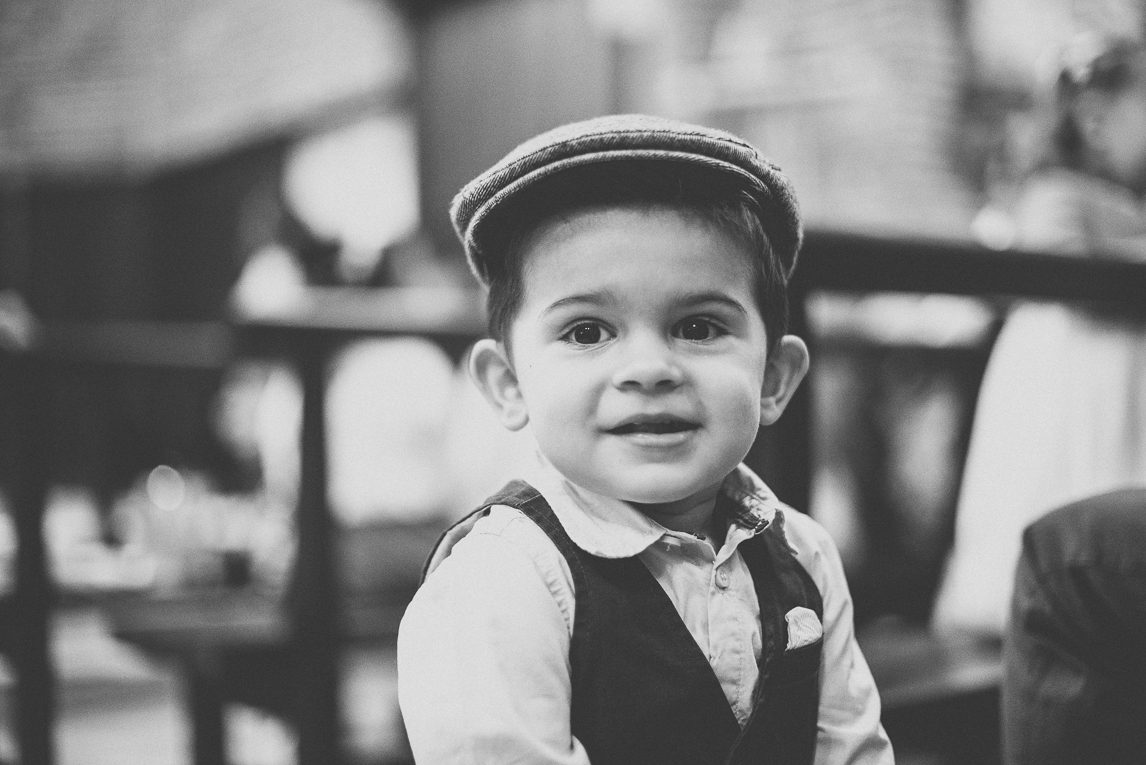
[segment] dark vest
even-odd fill
[[[752,576],[760,606],[762,633],[760,672],[753,711],[743,730],[738,723],[714,671],[661,586],[639,558],[608,559],[591,555],[574,544],[543,497],[528,484],[514,480],[458,525],[471,524],[493,505],[506,505],[522,511],[547,534],[570,565],[575,592],[575,616],[570,651],[572,678],[571,732],[585,747],[592,765],[705,765],[709,763],[812,764],[814,757],[818,714],[822,641],[786,652],[787,634],[786,613],[797,605],[812,609],[822,621],[822,600],[817,587],[795,557],[783,533],[783,514],[738,548]]]

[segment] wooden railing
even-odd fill
[[[999,298],[1030,298],[1075,303],[1090,303],[1110,309],[1146,314],[1146,264],[1099,258],[1082,258],[1032,252],[991,250],[975,244],[873,236],[831,231],[809,231],[806,236],[790,291],[792,332],[808,335],[807,296],[816,291],[855,293],[889,292],[942,294]],[[777,425],[762,434],[765,442],[763,470],[779,495],[795,507],[808,508],[811,482],[810,435],[811,430],[810,389],[815,384],[814,373],[800,390]]]
[[[20,414],[18,466],[4,479],[16,513],[19,546],[15,592],[1,608],[0,645],[12,654],[17,674],[18,739],[24,765],[47,765],[52,762],[53,678],[47,651],[47,623],[54,587],[47,577],[41,523],[46,490],[45,449],[37,419],[43,415],[42,379],[69,365],[134,366],[163,369],[220,368],[239,355],[271,353],[292,360],[303,383],[302,466],[298,513],[299,548],[285,631],[295,647],[292,684],[298,710],[299,758],[304,765],[338,762],[338,678],[336,658],[341,609],[333,555],[333,521],[327,502],[327,452],[324,433],[325,376],[331,355],[346,341],[363,336],[419,335],[434,340],[456,359],[485,330],[477,292],[463,290],[306,288],[261,311],[236,314],[227,321],[192,324],[148,323],[41,325],[22,343],[0,343],[6,388]],[[977,246],[816,231],[808,233],[792,287],[793,331],[807,333],[806,297],[819,289],[858,293],[880,291],[1024,297],[1097,303],[1137,311],[1146,306],[1146,264],[1013,252],[994,252]],[[781,497],[797,507],[807,507],[811,474],[809,393],[802,390],[778,425],[765,432],[764,440],[781,446],[759,450],[760,467]],[[220,756],[220,741],[197,740],[196,759],[203,764]]]

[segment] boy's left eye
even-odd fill
[[[703,318],[690,318],[677,325],[675,334],[686,340],[698,341],[711,340],[723,333],[723,330],[710,320]]]
[[[583,321],[578,323],[565,333],[564,339],[576,345],[587,346],[593,346],[610,339],[611,335],[607,329],[599,323],[594,321]]]

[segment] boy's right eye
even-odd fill
[[[608,335],[607,330],[601,325],[595,322],[581,322],[572,327],[565,335],[564,339],[579,345],[595,345],[607,339]]]

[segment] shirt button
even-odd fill
[[[717,583],[720,588],[726,588],[730,582],[730,577],[726,569],[721,568],[717,572],[716,579]]]

